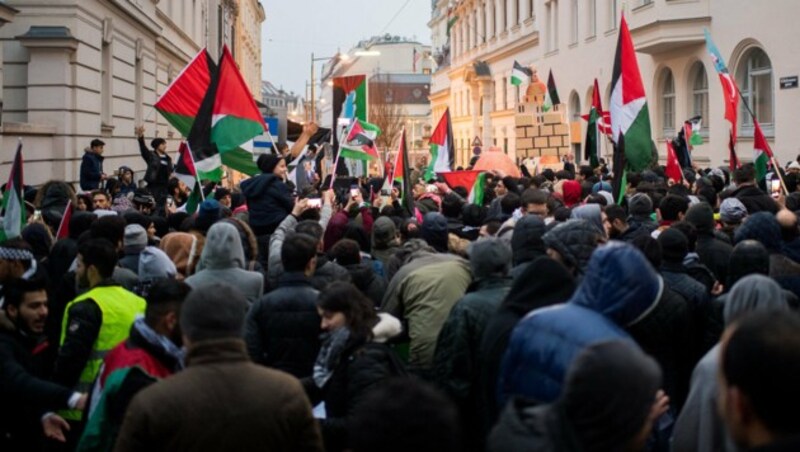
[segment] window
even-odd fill
[[[691,94],[692,116],[702,115],[702,121],[701,136],[708,136],[709,112],[708,87],[708,81],[706,71],[704,65],[698,61],[694,66],[691,72],[690,80],[692,84],[691,89]]]
[[[547,27],[547,34],[545,38],[545,49],[547,53],[553,50],[553,37],[552,22],[553,8],[552,3],[546,3],[545,16]]]
[[[101,113],[101,120],[103,124],[111,125],[112,121],[112,113],[113,97],[112,88],[113,78],[112,69],[113,67],[111,42],[104,41],[102,45],[101,54]]]
[[[597,21],[596,12],[597,0],[588,0],[588,12],[587,16],[588,20],[588,37],[592,37],[596,36]]]
[[[482,23],[481,32],[482,30],[481,42],[484,43],[487,41],[486,36],[488,35],[487,24],[487,8],[486,4],[482,4],[484,5],[481,5],[481,19]]]
[[[534,16],[534,0],[528,0],[528,18],[533,18]]]
[[[742,94],[743,100],[740,104],[739,120],[744,133],[752,133],[753,122],[745,104],[749,105],[757,118],[765,134],[774,135],[773,79],[770,59],[764,51],[759,48],[752,48],[746,52],[738,65],[736,73],[736,81]]]
[[[508,9],[508,0],[501,0],[502,4],[501,16],[502,24],[502,30],[505,31],[508,29],[508,17],[507,13]]]
[[[496,36],[497,24],[496,19],[497,21],[496,5],[495,0],[490,0],[491,4],[491,19],[490,23],[491,27],[491,35],[492,37]]]
[[[492,80],[492,89],[493,97],[492,95],[493,101],[493,110],[497,110],[498,109],[497,100],[498,98],[496,88],[496,80]]]
[[[581,109],[579,96],[577,92],[573,91],[570,95],[569,104],[569,114],[572,122],[581,121]]]
[[[515,86],[515,102],[517,106],[521,101],[521,97],[520,94],[521,90],[519,85]]]
[[[142,124],[143,114],[142,116],[143,104],[143,77],[142,56],[138,54],[135,58],[135,64],[134,68],[135,76],[135,100],[134,98],[135,106],[135,120],[137,124]]]
[[[662,130],[662,134],[664,138],[671,138],[675,133],[675,94],[674,79],[671,70],[665,69],[662,76],[661,91],[661,108]]]
[[[503,110],[507,109],[508,107],[507,99],[508,89],[508,80],[505,76],[503,79],[502,92],[502,104]]]
[[[571,18],[570,41],[571,44],[574,44],[578,42],[578,33],[579,35],[578,26],[579,19],[578,14],[578,0],[571,0],[571,12],[570,10]]]
[[[514,2],[514,24],[519,26],[520,22],[520,0],[513,0]]]
[[[612,30],[616,29],[617,25],[617,0],[608,0],[609,9],[608,24],[608,30]]]

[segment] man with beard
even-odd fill
[[[117,249],[110,241],[101,238],[88,240],[80,246],[77,259],[76,279],[80,287],[89,287],[88,291],[82,294],[67,304],[63,319],[60,340],[61,347],[55,365],[54,378],[56,382],[81,392],[87,392],[98,375],[105,355],[112,349],[128,337],[131,326],[136,318],[145,312],[145,300],[126,290],[111,279],[118,261]],[[82,414],[74,409],[58,413],[71,424],[70,439],[75,440]]]
[[[143,389],[156,381],[170,376],[184,368],[184,358],[182,332],[179,323],[181,307],[191,288],[183,282],[167,279],[158,282],[151,286],[147,296],[147,306],[144,317],[136,319],[130,329],[130,337],[106,354],[103,364],[93,388],[87,424],[79,446],[80,450],[106,450],[112,447],[122,423],[122,416],[133,397]]]
[[[51,372],[56,348],[49,343],[43,331],[48,313],[48,300],[45,281],[40,279],[27,280],[15,279],[4,286],[5,300],[4,310],[7,315],[7,321],[0,322],[0,397],[3,401],[4,410],[0,410],[0,450],[8,451],[27,450],[40,450],[44,439],[42,426],[50,437],[59,437],[66,422],[54,413],[44,414],[49,411],[64,408],[82,409],[86,402],[86,395],[75,392],[66,387],[44,380]]]

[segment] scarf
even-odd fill
[[[332,375],[335,368],[338,364],[342,353],[351,335],[350,330],[346,327],[341,327],[330,333],[326,333],[321,336],[322,344],[313,368],[313,380],[318,388],[322,388],[328,381]]]
[[[150,344],[160,349],[166,354],[172,357],[176,360],[178,370],[182,370],[184,366],[185,351],[177,346],[168,338],[155,332],[152,328],[145,323],[144,318],[139,318],[134,322],[133,326],[140,335],[145,340]]]

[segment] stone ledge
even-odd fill
[[[16,122],[4,122],[0,128],[0,132],[3,135],[31,135],[54,136],[57,132],[57,128],[53,126],[41,124]]]

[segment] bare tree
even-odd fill
[[[381,128],[381,134],[376,140],[376,145],[382,153],[395,147],[404,126],[406,111],[402,104],[398,102],[396,86],[389,80],[388,76],[374,76],[369,85],[369,122]]]

